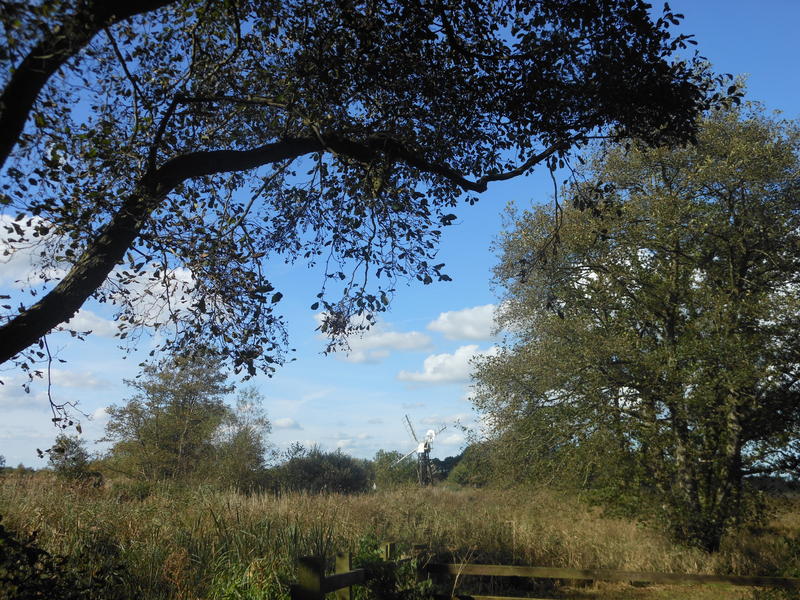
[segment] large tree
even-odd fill
[[[268,455],[274,453],[267,440],[267,436],[271,431],[271,425],[262,407],[263,397],[254,386],[237,391],[234,409],[230,410],[220,428],[214,441],[215,453],[211,475],[218,485],[225,487],[232,487],[244,491],[253,491],[263,484]]]
[[[223,401],[232,389],[214,356],[207,355],[190,359],[175,356],[156,365],[146,366],[140,377],[125,382],[137,392],[122,405],[113,405],[107,409],[109,417],[103,441],[113,442],[106,462],[111,469],[133,478],[149,481],[170,480],[184,481],[210,478],[216,476],[216,460],[241,445],[236,432],[250,430],[250,426],[240,427],[232,410]]]
[[[336,338],[352,325],[349,315],[383,310],[399,276],[428,282],[447,277],[434,259],[440,228],[453,220],[450,210],[463,193],[482,193],[490,182],[522,175],[542,161],[556,162],[591,137],[637,135],[654,143],[693,138],[697,111],[721,99],[694,61],[675,60],[672,55],[692,40],[669,33],[680,18],[667,9],[655,22],[643,0],[530,0],[522,2],[290,1],[97,1],[25,2],[1,1],[0,24],[5,41],[0,102],[0,153],[6,253],[28,251],[37,258],[45,284],[29,288],[40,300],[6,305],[0,328],[0,362],[14,360],[27,369],[47,352],[43,336],[72,317],[89,298],[117,303],[120,338],[158,326],[168,351],[196,343],[215,349],[237,369],[270,371],[283,359],[284,324],[274,309],[283,294],[274,290],[266,271],[267,259],[324,264],[325,276],[318,302],[328,317],[323,327]]]
[[[696,146],[679,150],[607,147],[598,154],[586,179],[567,190],[571,203],[560,216],[560,241],[552,237],[552,215],[540,209],[515,215],[511,230],[502,238],[498,282],[508,290],[499,321],[513,333],[499,355],[480,359],[477,403],[513,455],[551,468],[558,456],[578,456],[592,468],[580,473],[589,480],[599,474],[620,489],[633,482],[655,491],[678,535],[709,550],[717,549],[724,531],[741,515],[744,478],[756,474],[799,474],[800,458],[800,306],[797,293],[800,282],[800,130],[797,125],[761,117],[755,109],[715,113],[704,122]],[[575,209],[589,196],[603,198],[593,212]]]

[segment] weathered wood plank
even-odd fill
[[[610,570],[604,569],[580,569],[545,567],[503,565],[453,564],[431,563],[426,568],[430,573],[460,575],[511,576],[537,578],[614,581],[691,584],[727,584],[736,586],[775,587],[791,589],[800,589],[800,578],[788,578],[753,576],[729,576],[698,574],[658,573]]]
[[[388,562],[393,560],[396,555],[396,550],[397,544],[394,542],[387,542],[382,545],[381,551],[383,560]]]
[[[327,593],[355,585],[363,584],[366,580],[366,573],[364,569],[356,569],[348,572],[338,573],[325,577],[321,586],[323,593]]]
[[[297,572],[298,583],[290,587],[291,600],[323,600],[324,596],[322,589],[322,584],[324,577],[324,561],[318,557],[302,557],[298,559]]]
[[[473,595],[467,594],[455,595],[451,596],[449,595],[439,594],[433,596],[437,600],[554,600],[552,597],[548,598],[525,597],[517,596],[516,597],[500,596]],[[563,597],[558,597],[562,600],[563,600]]]
[[[352,554],[349,552],[341,552],[336,554],[335,563],[335,573],[337,574],[350,572],[352,569]],[[349,585],[336,590],[335,595],[336,600],[352,600],[352,589]],[[329,580],[326,580],[326,584],[328,584]]]

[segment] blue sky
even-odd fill
[[[381,316],[378,327],[352,343],[353,353],[322,356],[324,341],[318,337],[314,313],[309,309],[321,281],[320,271],[274,264],[273,278],[285,293],[281,305],[289,325],[290,346],[297,349],[295,360],[281,368],[273,378],[258,377],[250,381],[264,395],[266,412],[274,425],[270,440],[281,449],[294,441],[319,444],[327,449],[341,448],[357,457],[371,457],[379,448],[407,452],[413,448],[402,424],[403,415],[408,413],[418,432],[448,424],[434,445],[435,456],[455,454],[463,447],[463,434],[454,422],[473,427],[477,419],[468,400],[468,359],[476,353],[492,351],[491,306],[498,301],[489,281],[496,258],[489,247],[502,228],[502,210],[509,201],[524,207],[552,201],[552,182],[542,169],[529,178],[492,185],[476,206],[461,205],[457,224],[445,229],[439,256],[453,282],[399,287],[389,312]],[[669,3],[674,11],[686,15],[680,31],[695,34],[700,52],[709,59],[717,72],[748,75],[748,99],[762,101],[769,110],[781,110],[787,118],[800,119],[800,72],[796,28],[800,20],[800,0],[745,1],[683,0]],[[54,392],[60,400],[78,401],[80,409],[94,418],[83,421],[84,437],[92,444],[102,435],[105,406],[123,401],[130,393],[121,380],[136,376],[141,355],[126,355],[116,347],[108,308],[92,305],[94,335],[86,342],[73,341],[65,334],[54,334],[50,342],[67,361],[53,373]],[[12,373],[4,372],[5,385],[0,390],[0,452],[10,465],[44,466],[44,461],[36,458],[35,448],[49,446],[57,432],[50,424],[44,385],[36,386],[26,395]],[[25,264],[0,264],[0,290],[7,290],[25,270]],[[142,355],[150,349],[148,341],[142,340]]]

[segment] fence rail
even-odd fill
[[[336,600],[350,600],[352,596],[352,586],[367,583],[369,576],[368,572],[362,568],[352,569],[352,553],[347,553],[337,553],[335,563],[335,572],[331,575],[325,575],[325,559],[318,557],[303,557],[298,560],[297,571],[297,583],[291,586],[290,590],[291,600],[323,600],[326,594],[336,592]],[[382,557],[385,562],[397,566],[412,559],[412,557],[396,558],[396,543],[384,543],[382,547]]]
[[[718,575],[642,572],[601,569],[580,569],[528,566],[473,564],[454,564],[432,563],[425,566],[428,573],[456,575],[460,576],[467,575],[556,579],[612,581],[625,581],[641,583],[686,584],[726,584],[736,586],[759,587],[777,587],[789,589],[800,589],[800,578],[787,578],[756,576],[722,576]]]
[[[475,564],[437,563],[418,561],[419,577],[441,578],[447,576],[480,576],[575,580],[624,581],[635,583],[651,583],[691,585],[725,584],[735,586],[778,588],[800,590],[800,578],[669,573],[643,572],[602,569],[583,569],[531,566]],[[350,553],[340,553],[336,555],[335,574],[325,576],[325,560],[318,557],[304,557],[299,559],[297,569],[297,583],[291,586],[291,600],[324,600],[326,594],[336,592],[336,600],[351,600],[353,586],[367,583],[371,575],[363,568],[352,569],[352,557]],[[424,557],[425,546],[415,545],[413,555],[397,559],[395,543],[383,544],[382,557],[387,564],[397,566],[416,557]],[[519,600],[513,597],[476,595],[436,595],[436,598],[450,598],[464,600]],[[538,600],[532,597],[524,600]]]

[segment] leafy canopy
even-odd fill
[[[408,484],[417,483],[418,479],[415,462],[410,459],[402,460],[404,456],[401,452],[395,451],[386,451],[381,449],[377,451],[372,460],[372,468],[375,487],[380,490],[390,489],[401,485]]]
[[[36,359],[49,358],[44,335],[72,318],[88,298],[115,303],[121,340],[157,327],[168,352],[198,346],[213,349],[238,372],[272,371],[285,357],[285,325],[276,307],[283,295],[270,283],[269,261],[302,262],[324,268],[324,284],[310,308],[325,311],[324,329],[335,343],[354,326],[351,316],[384,310],[402,277],[428,282],[449,279],[435,260],[436,243],[461,195],[483,193],[490,182],[522,175],[541,162],[553,166],[594,136],[637,136],[651,143],[693,140],[697,111],[724,100],[695,60],[675,60],[674,53],[694,41],[669,31],[680,19],[668,9],[654,22],[643,0],[527,0],[522,2],[288,1],[175,2],[166,0],[66,1],[50,3],[2,2],[0,28],[9,45],[1,57],[0,138],[5,253],[29,252],[39,265],[42,283],[26,287],[42,297],[28,305],[5,305],[0,328],[0,363],[13,359],[30,372]]]
[[[263,469],[267,447],[265,438],[271,427],[261,408],[261,396],[253,389],[239,390],[234,410],[223,401],[233,389],[213,354],[201,358],[172,357],[158,364],[146,366],[140,378],[125,382],[137,392],[123,404],[109,407],[104,441],[113,443],[104,464],[113,471],[144,481],[175,480],[185,482],[210,481],[247,490],[254,487]]]
[[[56,438],[53,445],[48,451],[48,465],[55,473],[64,478],[76,480],[85,480],[96,476],[90,469],[91,458],[84,439],[76,435],[71,436],[61,432]]]
[[[796,341],[799,333],[800,214],[797,201],[800,178],[800,131],[796,123],[769,120],[753,109],[715,112],[703,121],[696,146],[679,149],[652,149],[635,142],[629,151],[613,145],[598,153],[585,180],[567,190],[571,203],[560,216],[559,243],[552,238],[552,216],[541,209],[514,215],[511,229],[501,240],[497,279],[507,292],[499,322],[512,332],[502,353],[479,359],[477,406],[487,412],[514,465],[533,464],[540,478],[560,464],[568,465],[580,484],[603,484],[612,490],[642,495],[653,491],[678,536],[709,549],[716,549],[725,530],[744,516],[743,487],[747,475],[778,474],[797,476],[800,457],[800,355]],[[574,209],[589,194],[597,194],[599,182],[604,182],[603,200],[593,212]]]
[[[368,461],[354,458],[344,453],[339,449],[333,452],[325,452],[315,445],[308,449],[296,442],[286,454],[286,461],[271,471],[275,491],[288,492],[329,493],[338,493],[342,494],[368,491],[370,476]]]

